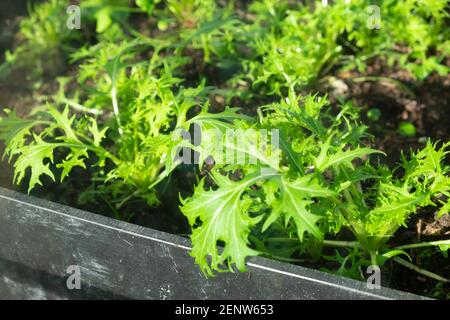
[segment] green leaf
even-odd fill
[[[160,0],[136,0],[136,5],[143,10],[149,15],[151,15],[156,4],[160,2]]]
[[[268,138],[272,132],[254,129],[251,127],[247,126],[245,122],[234,122],[237,120],[249,120],[248,117],[237,114],[238,108],[228,108],[223,112],[214,114],[203,112],[189,121],[188,124],[193,123],[200,125],[201,135],[201,144],[193,149],[200,153],[200,166],[210,156],[214,158],[216,164],[251,164],[264,166],[268,166],[276,170],[278,169],[279,151],[276,145],[272,145]]]
[[[72,128],[73,123],[75,119],[75,115],[73,115],[70,119],[69,116],[69,108],[67,105],[62,113],[60,112],[55,108],[51,106],[48,106],[48,112],[55,120],[57,125],[63,130],[66,135],[66,139],[75,142],[79,142],[75,132]]]
[[[207,156],[212,156],[216,164],[222,164],[255,165],[259,167],[269,167],[278,171],[279,164],[280,152],[276,145],[272,145],[271,141],[269,141],[269,132],[249,128],[245,129],[236,128],[232,130],[227,131],[223,134],[216,130],[202,130],[202,141],[201,148],[196,148],[200,153],[202,162]]]
[[[444,241],[441,241],[441,242],[438,246],[438,247],[443,255],[445,256],[443,257],[448,257],[448,255],[447,251],[450,250],[450,240],[448,240],[443,243],[442,242]]]
[[[94,119],[90,119],[91,121],[91,123],[88,128],[93,137],[94,141],[94,145],[98,147],[101,143],[105,136],[108,129],[108,127],[106,127],[100,131],[99,131],[97,123],[98,122]]]
[[[414,137],[416,134],[416,128],[412,123],[408,122],[402,122],[399,124],[398,131],[401,136],[408,137]]]
[[[87,149],[72,149],[70,153],[68,155],[65,160],[61,161],[63,162],[59,164],[58,163],[57,168],[63,168],[63,170],[61,176],[61,182],[68,176],[71,171],[75,166],[79,166],[85,169],[86,169],[86,166],[84,160],[89,157],[88,156]]]
[[[405,255],[411,262],[412,260],[412,259],[408,254],[408,253],[403,250],[399,250],[398,249],[394,250],[391,250],[385,253],[384,253],[380,256],[379,256],[381,259],[380,264],[382,265],[389,259],[394,257],[398,255]]]
[[[91,123],[88,128],[94,138],[92,142],[84,143],[80,141],[74,128],[75,115],[69,118],[69,109],[67,106],[62,113],[52,106],[47,106],[48,113],[53,119],[53,121],[38,120],[26,120],[18,118],[14,113],[10,113],[7,118],[0,119],[0,139],[4,139],[7,144],[6,151],[9,155],[10,160],[17,155],[14,165],[15,170],[14,175],[14,182],[20,185],[27,172],[28,168],[31,168],[31,174],[28,191],[29,192],[37,185],[41,185],[40,177],[45,174],[55,181],[54,173],[50,170],[50,163],[54,162],[53,157],[53,153],[56,148],[63,148],[69,151],[65,159],[56,165],[57,168],[62,168],[61,182],[65,179],[70,172],[76,165],[86,169],[85,159],[88,159],[88,150],[95,152],[99,160],[99,164],[110,156],[108,152],[100,147],[100,143],[105,134],[106,129],[99,131],[95,120],[91,119]],[[47,127],[43,130],[41,134],[36,134],[30,130],[36,125],[43,125]],[[44,138],[51,138],[51,142],[44,141]],[[30,134],[31,139],[27,139]]]
[[[443,216],[445,214],[450,214],[450,199],[448,199],[447,202],[442,201],[438,201],[442,204],[442,206],[438,212],[438,213],[437,217],[439,218]]]
[[[304,168],[300,160],[300,154],[296,153],[293,149],[291,143],[288,142],[288,136],[285,130],[281,129],[280,132],[280,148],[288,158],[290,165],[296,169],[298,173],[302,173],[304,172]]]
[[[359,280],[363,279],[360,271],[361,267],[367,267],[370,263],[369,261],[360,258],[360,253],[357,247],[356,247],[351,250],[346,248],[345,247],[346,255],[342,256],[338,250],[335,250],[335,256],[329,256],[323,255],[322,257],[327,261],[333,262],[338,264],[340,266],[336,270],[332,270],[325,268],[320,269],[326,272],[330,272],[338,275],[348,277]]]
[[[376,108],[372,108],[368,110],[367,115],[368,119],[375,122],[379,120],[381,116],[381,113],[380,109]]]
[[[336,196],[338,193],[321,186],[309,176],[300,177],[291,181],[283,175],[279,180],[280,196],[277,200],[272,202],[272,211],[262,227],[262,231],[264,231],[279,218],[284,216],[286,226],[292,218],[296,226],[299,239],[302,241],[305,232],[319,239],[323,239],[324,234],[316,223],[325,217],[316,214],[312,214],[308,206],[314,203],[313,199],[317,197],[329,197]]]
[[[242,195],[247,187],[257,181],[252,176],[238,182],[231,181],[229,178],[213,172],[212,176],[218,187],[216,190],[204,191],[204,178],[195,189],[193,197],[182,201],[181,211],[188,219],[193,229],[191,237],[193,247],[191,254],[204,273],[208,275],[213,275],[213,271],[219,271],[223,270],[220,266],[226,262],[230,270],[234,263],[240,272],[245,270],[245,257],[258,255],[258,252],[250,248],[248,238],[251,230],[263,217],[251,217],[248,212],[252,200]],[[223,244],[223,251],[219,253],[218,244]],[[208,264],[208,256],[210,256],[210,261]]]
[[[45,163],[46,158],[51,162],[53,162],[53,154],[54,146],[43,141],[40,136],[33,134],[34,142],[33,144],[25,146],[14,151],[13,155],[20,154],[14,164],[15,171],[14,176],[14,180],[16,184],[20,184],[24,177],[28,168],[31,168],[31,174],[28,191],[29,192],[37,185],[42,185],[40,178],[42,175],[46,175],[55,180],[54,173],[50,170],[49,163]]]
[[[330,167],[336,166],[341,164],[350,163],[356,158],[360,158],[370,154],[377,153],[384,154],[383,152],[376,150],[368,148],[363,148],[359,147],[355,149],[347,150],[339,150],[336,154],[327,155],[327,150],[328,152],[329,145],[325,144],[322,149],[320,155],[316,159],[316,168],[321,172]]]
[[[366,229],[369,233],[373,235],[377,234],[383,236],[390,236],[392,231],[391,229],[403,225],[404,227],[407,218],[411,212],[415,212],[416,206],[423,203],[426,198],[424,195],[417,195],[408,191],[406,187],[398,187],[391,184],[380,183],[378,198],[379,204],[367,214]]]
[[[8,112],[6,117],[0,117],[0,140],[4,140],[6,147],[3,157],[9,155],[11,161],[12,152],[20,148],[24,145],[26,141],[26,137],[31,134],[30,129],[35,126],[43,122],[36,120],[27,120],[19,118],[14,111]]]
[[[199,114],[188,121],[187,120],[187,124],[195,123],[201,126],[201,128],[208,129],[217,129],[224,133],[228,129],[232,129],[234,128],[233,124],[235,120],[240,120],[253,121],[250,117],[245,116],[238,113],[239,108],[226,108],[225,111],[218,113],[209,113],[205,107]]]
[[[95,16],[97,20],[97,24],[96,31],[97,33],[101,33],[107,30],[110,25],[112,24],[112,20],[111,16],[112,12],[111,7],[107,6],[103,8],[96,12]]]

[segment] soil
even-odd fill
[[[366,73],[353,72],[334,73],[326,85],[319,89],[328,94],[332,103],[342,97],[353,101],[362,108],[363,116],[371,108],[381,109],[381,118],[375,122],[363,118],[371,128],[371,132],[374,136],[373,146],[386,152],[390,156],[385,160],[392,165],[399,161],[401,150],[415,149],[423,146],[423,136],[433,140],[450,141],[450,77],[443,77],[433,74],[421,83],[412,78],[408,73],[387,67],[383,61],[379,59],[371,62]],[[143,203],[133,203],[133,210],[137,213],[131,218],[130,222],[179,235],[188,235],[189,227],[186,220],[179,211],[178,206],[179,192],[183,197],[190,194],[196,181],[196,169],[192,167],[180,167],[165,184],[158,187],[161,203],[157,208],[150,209]],[[37,95],[54,92],[56,87],[52,78],[48,78],[37,92],[26,84],[25,75],[19,72],[11,75],[6,82],[0,82],[0,111],[6,107],[15,109],[19,115],[27,115],[37,104]],[[409,221],[408,227],[400,230],[397,234],[395,241],[410,243],[426,240],[430,241],[449,238],[450,230],[450,219],[448,215],[437,220],[435,210],[423,210]],[[384,284],[390,287],[436,298],[445,298],[450,295],[450,285],[436,288],[436,282],[427,279],[399,265],[388,263],[383,271],[386,275]],[[84,190],[89,186],[90,174],[83,170],[77,170],[68,181],[63,185],[45,181],[46,188],[38,188],[31,194],[72,206],[80,207],[77,201],[79,190]],[[448,278],[450,274],[450,261],[441,254],[434,254],[431,260],[432,249],[414,252],[412,258],[417,265]],[[23,187],[12,186],[12,167],[4,160],[0,165],[0,186],[26,192]],[[17,27],[18,19],[5,21],[1,19],[2,23],[7,23],[10,32],[1,36],[0,60],[5,49],[12,46],[14,40],[9,36]],[[416,137],[403,137],[396,130],[402,121],[409,121],[417,127]],[[106,204],[81,206],[81,209],[113,216]],[[223,105],[223,99],[215,98],[219,110]],[[201,59],[201,52],[193,52],[197,59]],[[0,142],[0,154],[3,154],[3,146]],[[217,70],[210,70],[211,74],[215,75]],[[196,74],[189,74],[189,78],[194,78]],[[398,80],[398,84],[386,79]],[[18,15],[26,12],[18,10]],[[371,81],[375,77],[379,77],[377,81]],[[314,268],[319,265],[311,264]]]

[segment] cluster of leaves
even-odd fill
[[[255,128],[277,127],[280,131],[281,160],[276,168],[263,163],[243,165],[216,164],[212,175],[218,188],[205,191],[203,180],[196,188],[193,197],[184,200],[181,209],[188,218],[193,228],[193,255],[205,273],[211,274],[225,265],[232,269],[233,263],[242,271],[246,256],[260,254],[261,250],[253,250],[257,245],[272,240],[275,234],[296,239],[301,243],[306,243],[309,250],[323,243],[326,235],[336,234],[346,227],[352,232],[358,244],[358,257],[374,264],[382,264],[388,258],[404,252],[393,250],[387,244],[399,227],[404,226],[412,214],[416,213],[418,207],[442,205],[439,214],[448,214],[449,202],[443,201],[441,197],[447,198],[450,188],[449,167],[442,164],[450,144],[439,145],[428,142],[424,149],[413,154],[396,169],[392,170],[367,156],[382,153],[363,146],[362,141],[366,136],[366,127],[358,123],[357,109],[348,104],[343,106],[337,115],[331,115],[325,98],[307,96],[301,101],[292,91],[288,99],[262,108],[266,114]],[[245,173],[242,179],[235,181],[229,175],[236,170]],[[217,243],[223,244],[223,251],[219,252]],[[253,243],[250,238],[257,238]]]
[[[36,109],[32,117],[20,118],[10,109],[0,120],[0,139],[6,143],[5,157],[14,163],[14,180],[18,185],[29,175],[28,192],[43,183],[45,177],[62,182],[78,167],[90,171],[92,185],[80,200],[94,202],[106,200],[119,218],[124,205],[139,197],[152,207],[160,204],[156,186],[172,174],[191,150],[195,151],[201,168],[208,163],[209,177],[199,180],[192,196],[181,200],[181,209],[192,228],[193,256],[204,273],[210,275],[222,270],[245,269],[246,257],[263,254],[286,260],[303,253],[320,256],[324,245],[346,246],[350,254],[324,258],[340,263],[338,273],[354,276],[359,266],[377,264],[406,253],[407,246],[394,247],[388,242],[420,207],[439,207],[439,215],[448,214],[450,207],[450,168],[444,164],[450,144],[428,142],[423,150],[413,151],[393,170],[383,164],[383,153],[370,148],[370,138],[359,119],[359,109],[348,102],[333,109],[326,97],[315,94],[298,95],[336,66],[363,68],[370,57],[381,56],[409,70],[422,79],[432,71],[449,72],[440,62],[448,52],[445,0],[380,1],[381,30],[367,28],[366,1],[337,2],[323,8],[318,0],[314,9],[302,2],[261,0],[252,2],[247,9],[243,2],[184,0],[87,0],[80,3],[87,28],[95,29],[95,37],[67,56],[78,72],[59,79],[59,91],[48,99],[48,104]],[[42,56],[85,34],[66,29],[65,1],[53,0],[36,7],[22,25],[21,31],[26,40],[12,55],[33,54],[29,61],[41,61]],[[236,97],[279,95],[281,101],[259,107],[257,120],[241,114],[238,108],[213,109],[209,100],[213,95]],[[328,238],[349,230],[354,239],[338,243]],[[438,247],[445,254],[450,246],[449,241],[419,244]],[[204,71],[208,65],[224,72],[218,80]],[[185,133],[200,129],[200,141],[185,139]],[[133,24],[130,18],[134,14],[145,19],[146,25]],[[261,144],[268,139],[279,142],[277,147]],[[195,69],[195,77],[188,77],[190,69]]]
[[[383,57],[393,66],[404,68],[421,80],[434,71],[444,75],[448,73],[448,67],[441,63],[449,53],[449,41],[447,1],[419,1],[413,0],[399,1],[391,0],[379,1],[372,6],[363,0],[349,1],[336,1],[332,5],[324,6],[317,4],[313,12],[308,4],[301,2],[293,3],[289,1],[274,2],[270,1],[255,1],[250,8],[254,14],[253,21],[247,26],[249,35],[256,40],[249,42],[254,53],[244,63],[248,77],[253,85],[262,85],[268,94],[280,94],[281,90],[295,86],[300,87],[311,86],[333,68],[338,67],[346,69],[357,67],[361,72],[365,69],[367,60],[376,57]]]
[[[108,37],[117,38],[117,35],[122,33],[120,25],[121,23],[125,23],[132,9],[128,7],[132,1],[126,0],[87,0],[80,3],[84,18],[90,20],[95,20],[96,24],[96,32],[107,38]]]
[[[44,76],[53,77],[60,73],[67,62],[69,55],[77,50],[83,42],[93,41],[91,38],[114,40],[120,39],[124,33],[119,23],[124,23],[133,9],[129,7],[132,1],[124,0],[91,0],[81,1],[77,10],[71,10],[70,2],[63,0],[51,0],[49,1],[35,4],[29,3],[28,9],[29,15],[20,21],[17,43],[13,51],[7,51],[5,55],[6,60],[0,67],[0,75],[4,81],[13,70],[22,70],[27,73],[26,78],[37,87]],[[95,32],[88,33],[92,25],[96,25]],[[80,26],[76,26],[75,22],[80,22]]]
[[[71,32],[66,25],[67,18],[66,14],[67,2],[59,0],[51,0],[51,1],[29,6],[29,17],[20,21],[19,42],[13,52],[7,51],[5,56],[6,60],[0,67],[1,74],[3,78],[9,74],[12,70],[22,69],[30,74],[27,75],[28,80],[38,80],[45,74],[54,74],[54,70],[60,68],[63,63],[61,56],[65,52],[69,51],[71,46],[80,41],[80,33]]]
[[[62,113],[53,105],[47,105],[31,120],[20,120],[14,112],[8,111],[6,117],[0,119],[0,136],[7,144],[5,155],[11,159],[16,157],[14,163],[15,173],[14,180],[18,184],[23,180],[29,167],[31,172],[28,191],[41,184],[41,176],[48,176],[55,181],[55,170],[60,169],[61,183],[77,165],[86,169],[88,158],[93,159],[88,165],[98,167],[91,197],[110,198],[116,209],[120,209],[125,202],[133,197],[144,198],[151,207],[158,203],[154,186],[169,175],[179,163],[177,159],[179,148],[184,146],[193,147],[181,134],[195,124],[225,125],[233,119],[240,117],[233,108],[217,114],[210,114],[204,97],[207,90],[204,85],[194,88],[185,88],[179,85],[180,80],[172,76],[170,68],[166,66],[156,75],[148,62],[135,64],[127,68],[123,61],[113,60],[113,66],[105,65],[104,76],[110,80],[109,93],[109,102],[101,90],[85,101],[89,102],[94,101],[98,108],[92,110],[72,100],[56,95],[56,101],[64,100],[68,105],[92,113],[79,117],[71,113],[67,105]],[[58,162],[53,161],[56,149],[61,149],[67,155]],[[198,106],[201,110],[196,117],[187,118],[188,111]],[[127,69],[126,74],[118,69]],[[106,146],[113,141],[114,146]]]
[[[174,155],[184,142],[180,130],[187,130],[198,121],[187,114],[190,109],[199,116],[199,122],[204,125],[210,120],[210,125],[240,117],[233,108],[223,112],[224,120],[216,114],[210,118],[208,111],[207,95],[210,90],[201,82],[188,88],[181,86],[183,79],[177,78],[181,68],[190,62],[190,57],[185,57],[182,51],[189,46],[194,49],[198,40],[206,34],[215,39],[221,33],[216,30],[227,20],[214,21],[215,1],[170,1],[161,9],[156,7],[157,1],[136,1],[137,7],[129,7],[135,3],[127,0],[91,0],[80,2],[82,30],[69,30],[66,24],[68,18],[66,1],[53,0],[35,6],[30,12],[30,16],[22,21],[20,33],[26,40],[14,51],[15,59],[8,59],[14,68],[19,66],[16,58],[26,64],[27,69],[38,70],[28,64],[56,60],[46,55],[62,49],[73,37],[82,38],[94,27],[97,43],[91,45],[84,39],[85,45],[78,49],[66,51],[70,64],[77,64],[78,70],[76,75],[57,78],[61,89],[54,95],[47,97],[51,105],[40,107],[32,120],[21,121],[13,111],[1,120],[0,130],[7,145],[5,155],[11,159],[15,158],[15,181],[18,185],[26,175],[27,170],[32,169],[28,192],[41,183],[40,178],[45,175],[54,180],[57,169],[62,169],[60,180],[64,180],[74,167],[98,166],[90,192],[82,194],[83,201],[95,201],[99,198],[107,200],[113,210],[119,210],[124,203],[137,197],[144,198],[151,207],[159,203],[153,187],[170,174],[177,165]],[[164,18],[170,28],[160,38],[149,38],[133,29],[126,20],[132,12],[154,14]],[[63,153],[66,158],[59,163],[54,163],[54,155]],[[33,159],[27,151],[39,148],[38,159]],[[33,24],[39,25],[39,37],[32,36]],[[106,145],[114,144],[113,148],[102,148],[101,141]],[[23,54],[28,52],[34,56],[26,58]],[[158,23],[159,30],[168,29]]]

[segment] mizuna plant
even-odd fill
[[[20,31],[18,39],[18,44],[14,50],[6,52],[6,61],[0,67],[0,75],[3,82],[12,70],[23,69],[27,71],[33,70],[27,73],[27,78],[34,81],[39,80],[45,74],[50,75],[54,75],[57,71],[65,62],[62,56],[68,53],[73,46],[81,40],[81,34],[77,32],[72,32],[66,26],[66,19],[65,12],[67,5],[65,1],[57,0],[52,0],[48,2],[29,6],[29,16],[21,21],[20,26]]]
[[[255,86],[268,94],[286,94],[286,89],[294,86],[299,89],[313,86],[333,69],[350,69],[356,67],[363,72],[366,68],[366,63],[377,56],[387,60],[391,67],[395,66],[408,70],[419,79],[425,79],[433,70],[444,76],[448,72],[448,67],[443,62],[449,52],[448,29],[445,22],[449,15],[445,9],[448,4],[447,0],[427,1],[406,0],[402,1],[391,0],[375,2],[377,11],[367,9],[371,5],[365,0],[335,1],[324,7],[320,1],[312,1],[316,4],[312,8],[310,2],[293,2],[287,1],[276,2],[263,0],[253,2],[250,8],[254,15],[247,25],[245,36],[251,38],[245,42],[250,44],[252,53],[244,63],[246,78]],[[429,55],[430,50],[435,50],[437,55]]]
[[[182,211],[187,217],[192,227],[193,255],[203,271],[209,275],[224,268],[232,270],[234,264],[239,270],[245,270],[245,257],[260,254],[266,242],[274,241],[274,234],[284,235],[281,240],[291,239],[299,242],[297,249],[313,251],[324,245],[348,246],[357,250],[357,265],[382,265],[388,258],[407,253],[392,247],[388,243],[395,233],[421,207],[441,205],[439,215],[448,213],[450,185],[449,168],[443,164],[450,143],[439,145],[428,142],[424,149],[403,158],[402,163],[392,170],[380,163],[381,152],[364,146],[363,142],[367,136],[366,127],[358,123],[357,110],[347,103],[337,114],[331,115],[325,98],[310,95],[301,100],[292,91],[289,97],[277,104],[262,107],[260,121],[255,128],[280,128],[281,160],[278,167],[268,167],[265,163],[242,165],[217,164],[211,174],[216,187],[208,190],[203,179],[196,188],[193,196],[183,200]],[[330,235],[339,233],[344,228],[352,232],[354,239],[347,242],[332,241],[325,239]],[[432,245],[439,245],[444,253],[448,248],[450,241],[443,241]],[[410,265],[407,261],[397,257],[396,261]]]
[[[182,146],[193,146],[183,138],[182,130],[187,131],[192,125],[224,127],[228,127],[233,120],[241,118],[234,109],[228,109],[221,113],[212,114],[208,112],[208,105],[203,98],[205,91],[204,86],[189,89],[178,86],[179,79],[172,77],[170,69],[166,67],[157,78],[153,76],[149,64],[136,65],[130,68],[128,77],[122,72],[121,82],[115,83],[119,63],[124,69],[123,61],[113,60],[117,68],[109,73],[105,70],[105,77],[110,77],[109,93],[108,97],[110,109],[102,108],[90,110],[77,102],[67,99],[68,104],[61,113],[55,105],[47,105],[33,119],[19,119],[13,111],[7,111],[6,117],[0,118],[0,138],[6,142],[5,156],[14,159],[15,183],[21,183],[29,168],[31,172],[28,189],[29,193],[36,185],[41,185],[41,176],[48,176],[54,181],[58,175],[61,182],[70,174],[74,167],[97,167],[93,181],[93,191],[90,195],[90,200],[108,199],[115,211],[119,210],[128,200],[138,197],[144,199],[151,207],[158,203],[155,186],[172,172],[179,163],[177,156]],[[195,107],[200,107],[201,111],[195,116],[188,119],[186,114]],[[68,105],[83,113],[73,114]],[[55,154],[59,151],[59,160],[55,161]],[[57,95],[56,100],[62,101]]]
[[[375,58],[385,61],[389,67],[408,70],[421,81],[433,72],[447,76],[448,68],[443,62],[449,51],[446,0],[379,0],[381,30],[367,28],[367,0],[332,1],[325,7],[321,1],[281,1],[115,0],[87,0],[81,2],[83,31],[66,29],[66,1],[53,0],[36,6],[22,22],[20,30],[22,40],[3,66],[30,68],[29,63],[37,64],[36,77],[44,73],[43,62],[52,60],[63,48],[64,64],[71,64],[64,77],[58,77],[59,91],[46,95],[38,90],[32,113],[21,118],[15,110],[3,109],[0,118],[0,138],[6,145],[4,156],[14,165],[14,183],[28,182],[28,192],[53,180],[66,186],[77,172],[84,170],[91,186],[79,194],[79,201],[93,203],[105,202],[118,219],[130,219],[136,198],[144,208],[157,207],[161,198],[159,186],[173,175],[184,175],[176,169],[194,154],[200,173],[192,195],[180,196],[180,209],[191,225],[192,255],[204,274],[211,276],[222,271],[244,270],[248,256],[264,255],[294,263],[305,257],[327,260],[340,264],[333,272],[361,279],[360,268],[371,265],[381,266],[389,259],[439,281],[449,280],[411,264],[408,250],[426,247],[437,248],[445,255],[450,247],[450,240],[399,244],[395,236],[422,208],[431,207],[440,217],[450,211],[450,167],[446,164],[450,143],[427,141],[420,150],[411,150],[403,155],[396,167],[385,166],[385,154],[372,147],[373,140],[360,120],[360,108],[346,102],[329,104],[327,96],[317,93],[321,83],[329,74],[347,70],[362,73]],[[373,122],[380,118],[380,110],[373,108],[369,117]]]

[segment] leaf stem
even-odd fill
[[[445,245],[450,245],[450,238],[449,240],[445,240],[426,242],[416,243],[412,244],[402,245],[394,248],[394,249],[399,250],[411,249],[418,248],[434,246]]]
[[[337,247],[358,247],[359,245],[360,244],[356,241],[346,241],[328,240],[324,240],[323,243],[324,246]]]
[[[396,256],[397,257],[393,257],[393,260],[399,264],[416,272],[423,275],[436,280],[438,281],[447,282],[445,283],[450,282],[450,280],[449,280],[429,271],[421,268],[401,258]]]
[[[97,116],[101,115],[104,113],[100,110],[98,110],[93,108],[89,108],[78,103],[74,101],[70,100],[66,98],[59,98],[58,101],[59,102],[63,104],[67,104],[70,107],[79,112],[91,114]]]
[[[121,136],[123,135],[123,131],[120,117],[118,104],[117,99],[116,87],[114,81],[112,85],[111,96],[113,107],[114,112],[118,128],[119,133]]]
[[[347,241],[329,240],[325,240],[321,243],[325,246],[332,247],[358,247],[359,245],[360,244],[356,241]],[[269,242],[296,242],[300,240],[298,238],[278,237],[272,237],[274,238],[269,238],[264,240],[264,241]]]
[[[377,266],[378,264],[376,260],[377,255],[376,251],[371,250],[369,253],[370,254],[371,262],[373,266]]]
[[[306,261],[305,259],[301,259],[289,258],[273,255],[268,255],[269,257],[280,261],[289,262],[298,263],[302,263]]]

